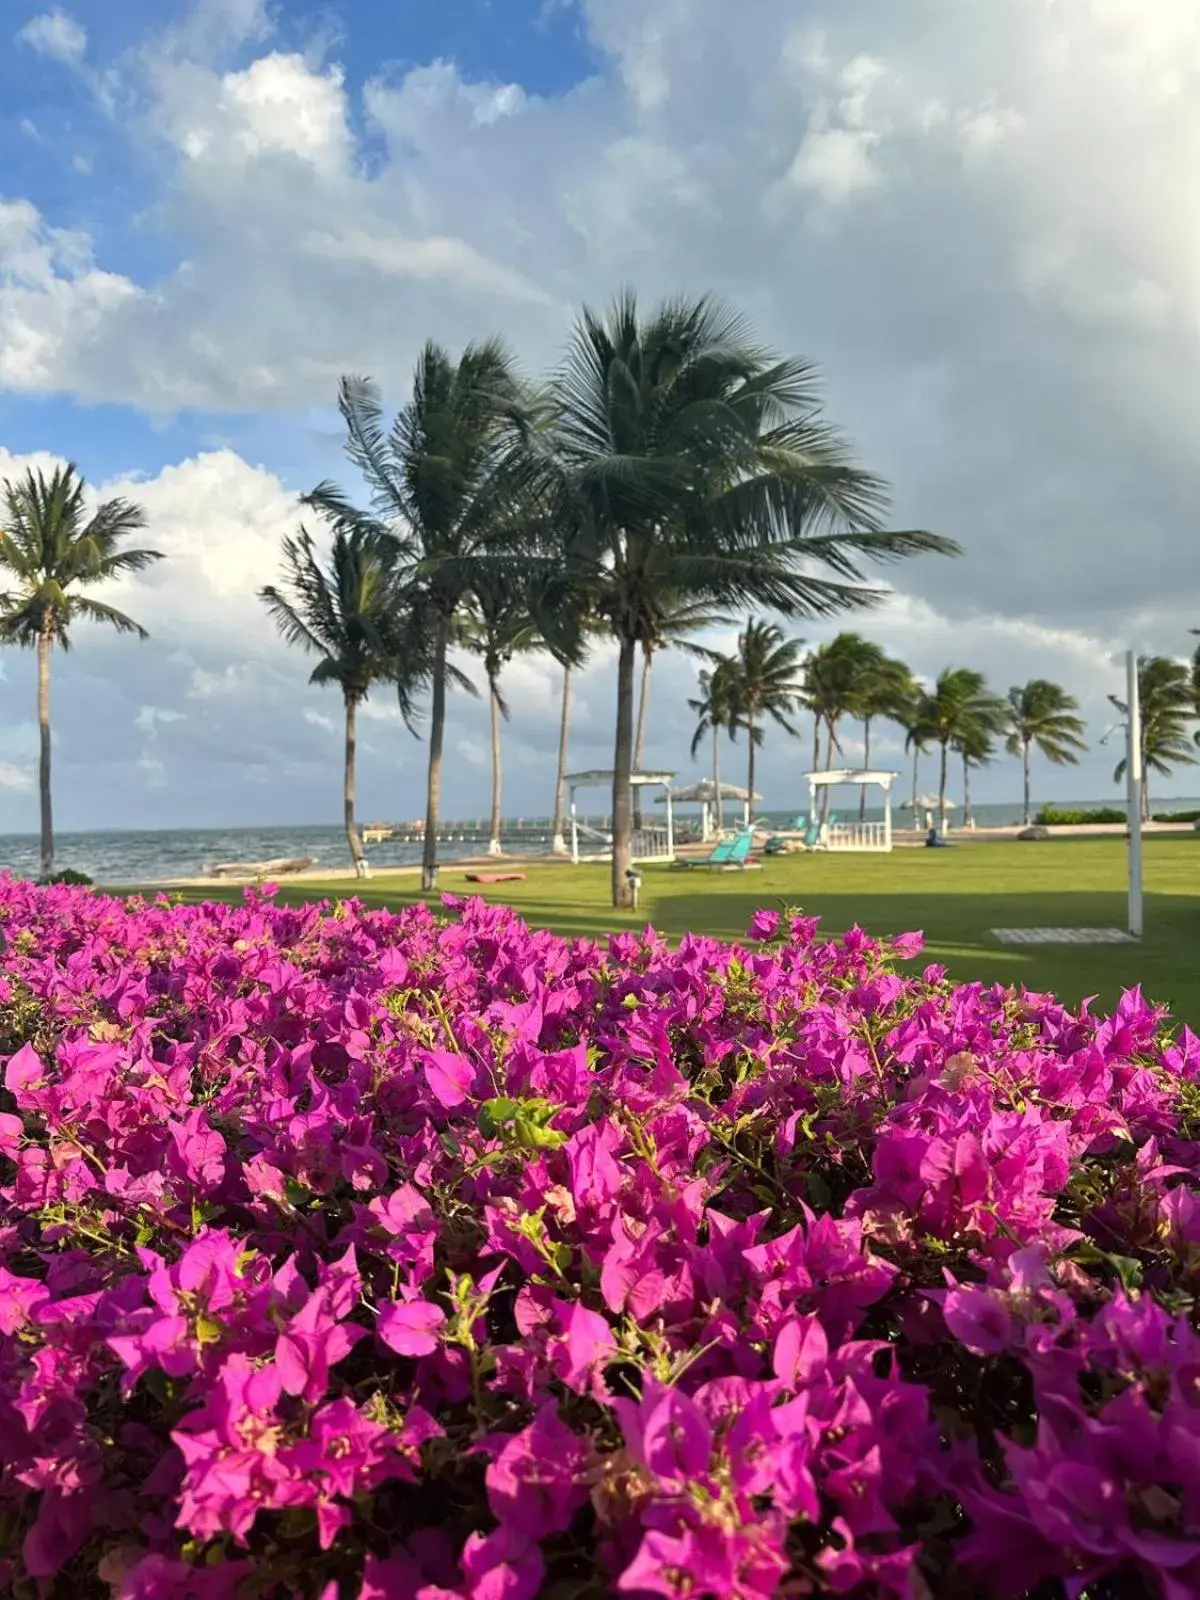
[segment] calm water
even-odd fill
[[[343,871],[350,863],[344,831],[339,826],[314,826],[147,831],[119,830],[58,834],[56,841],[57,869],[74,868],[103,883],[122,884],[161,881],[200,875],[212,862],[255,861],[286,857],[314,857],[318,866]],[[0,835],[0,868],[30,876],[36,875],[38,864],[36,835]],[[368,859],[377,868],[416,864],[420,858],[420,846],[390,841],[368,847]],[[547,830],[526,820],[523,827],[526,837],[506,831],[505,848],[509,854],[539,854],[547,849]],[[982,804],[975,809],[979,827],[998,826],[1021,821],[1020,804]],[[448,861],[481,854],[484,847],[476,841],[449,840],[439,845],[439,860]],[[1200,800],[1175,799],[1156,802],[1156,810],[1200,808]],[[787,825],[796,814],[784,811],[762,812],[762,821]],[[858,816],[853,800],[848,808],[832,807],[846,818]],[[905,826],[911,814],[897,810],[896,825]],[[727,809],[727,822],[737,821],[735,808]],[[867,817],[874,820],[883,813],[868,807]],[[652,808],[652,815],[661,819],[662,808]],[[687,808],[681,817],[694,817],[697,813]],[[606,820],[598,814],[591,819],[596,825]],[[1094,806],[1101,802],[1077,802]]]

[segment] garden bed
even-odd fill
[[[822,944],[815,920],[758,913],[745,946],[621,933],[602,945],[531,932],[507,908],[450,901],[445,913],[279,905],[252,890],[242,906],[125,901],[0,879],[0,1263],[0,1592],[91,1600],[583,1600],[603,1596],[938,1595],[1200,1593],[1200,1340],[1192,1324],[1200,1270],[1200,1045],[1134,991],[1104,1020],[1045,996],[896,974],[920,937],[880,944],[857,930]]]

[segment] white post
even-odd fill
[[[892,833],[893,823],[892,817],[891,784],[890,778],[884,785],[884,848],[888,853],[893,849]]]
[[[570,818],[571,840],[571,856],[574,864],[579,864],[579,852],[577,818],[576,801],[575,797],[576,793],[575,787],[573,785],[570,790]]]
[[[675,855],[673,825],[673,804],[670,784],[664,786],[666,797],[667,845],[667,857],[673,862]]]
[[[1132,937],[1141,938],[1143,931],[1142,877],[1142,740],[1138,672],[1138,658],[1136,650],[1128,650],[1126,661],[1127,669],[1128,739],[1127,770],[1129,842],[1128,931]]]

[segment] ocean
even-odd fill
[[[344,829],[336,824],[300,827],[143,830],[102,830],[56,834],[56,868],[82,871],[100,883],[122,885],[158,882],[200,876],[212,862],[257,861],[288,857],[314,857],[318,867],[345,871],[350,863]],[[541,854],[549,848],[549,824],[544,820],[516,819],[504,825],[505,854]],[[38,872],[38,841],[35,834],[0,835],[0,869],[31,877]],[[368,860],[377,869],[419,863],[421,845],[392,840],[368,846]],[[978,827],[1010,825],[1021,821],[1021,804],[980,804],[974,808]],[[439,850],[439,860],[448,862],[481,855],[487,847],[474,838],[457,840],[449,823]],[[1174,798],[1155,801],[1155,810],[1200,808],[1200,800]],[[784,811],[760,812],[761,821],[781,826],[789,824],[796,813]],[[1064,801],[1055,804],[1093,807],[1120,802]],[[907,825],[909,813],[896,810],[896,826]],[[597,827],[608,819],[597,811],[588,820]],[[736,822],[736,807],[727,807],[727,823]],[[866,817],[877,820],[883,813],[869,806]],[[681,818],[695,817],[695,809],[683,808]],[[655,807],[651,814],[660,819],[662,810]],[[843,816],[858,815],[856,807]]]

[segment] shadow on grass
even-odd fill
[[[995,940],[993,929],[1049,927],[1126,927],[1126,896],[1111,892],[1047,892],[1031,894],[842,894],[817,889],[801,895],[768,891],[766,884],[737,893],[672,893],[654,907],[654,924],[674,939],[693,929],[728,939],[744,938],[753,911],[764,906],[821,917],[822,933],[834,936],[857,924],[878,938],[918,930],[926,936],[924,960],[945,964],[955,979],[1019,984],[1032,990],[1051,991],[1072,1004],[1092,994],[1111,1007],[1123,990],[1141,984],[1148,997],[1168,1005],[1179,1019],[1200,1022],[1200,966],[1195,957],[1197,919],[1195,902],[1184,896],[1150,893],[1145,898],[1145,938],[1129,944],[1005,946]]]

